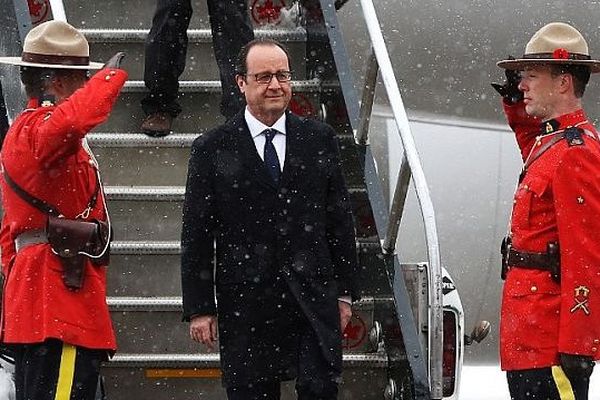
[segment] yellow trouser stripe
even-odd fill
[[[76,352],[76,347],[68,344],[63,344],[58,380],[55,397],[55,400],[69,400],[71,395],[71,391],[73,383],[75,366]]]
[[[552,366],[552,374],[561,400],[575,400],[574,393],[570,382],[568,378],[560,366]]]

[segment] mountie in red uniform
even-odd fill
[[[47,243],[30,244],[16,252],[15,239],[25,231],[42,230],[46,227],[48,216],[22,199],[4,180],[0,178],[4,213],[0,238],[3,273],[6,277],[3,303],[2,342],[18,344],[39,343],[51,338],[73,345],[94,349],[116,350],[116,342],[106,302],[106,267],[93,265],[86,257],[84,285],[78,290],[69,290],[63,282],[61,261]],[[96,162],[84,143],[84,136],[93,128],[106,120],[128,75],[124,70],[106,68],[95,74],[86,84],[57,106],[41,106],[31,99],[26,110],[17,117],[7,134],[2,151],[2,163],[9,177],[30,194],[54,206],[67,218],[73,219],[85,210],[97,187]],[[104,198],[100,194],[85,220],[106,220]]]
[[[502,298],[500,336],[501,368],[508,371],[549,367],[559,365],[559,353],[589,356],[596,360],[600,359],[600,196],[600,144],[596,131],[582,109],[543,123],[525,113],[523,101],[513,104],[504,101],[504,108],[509,124],[514,131],[526,166],[523,172],[515,194],[511,223],[512,248],[513,252],[548,254],[549,243],[557,245],[560,279],[549,270],[524,267],[515,262],[508,264]]]

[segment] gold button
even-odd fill
[[[596,339],[592,342],[595,344],[600,344],[600,340],[598,339]]]
[[[530,288],[531,292],[537,292],[538,288],[535,286],[533,286]]]
[[[111,77],[112,76],[116,75],[116,71],[112,70],[110,72]]]
[[[526,190],[530,189],[529,188],[529,186],[528,185],[524,185],[523,189],[524,188]]]
[[[592,349],[592,352],[597,352],[598,348],[597,350],[597,347],[592,347],[591,351]]]
[[[112,78],[108,75],[106,77],[105,75],[105,80],[108,81]]]

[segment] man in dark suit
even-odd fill
[[[212,348],[216,340],[218,326],[223,382],[230,400],[279,399],[281,381],[297,378],[296,385],[299,400],[336,400],[342,365],[342,331],[351,316],[351,300],[357,300],[357,262],[354,229],[348,192],[343,179],[335,133],[331,127],[313,120],[299,118],[286,111],[291,97],[291,77],[288,52],[279,42],[257,39],[247,44],[240,53],[236,79],[248,107],[225,124],[198,138],[193,145],[189,165],[182,233],[182,280],[184,319],[189,320],[191,338]]]

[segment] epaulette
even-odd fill
[[[583,135],[584,133],[582,129],[577,127],[570,127],[565,130],[564,135],[565,138],[569,146],[577,146],[582,145],[584,144]]]

